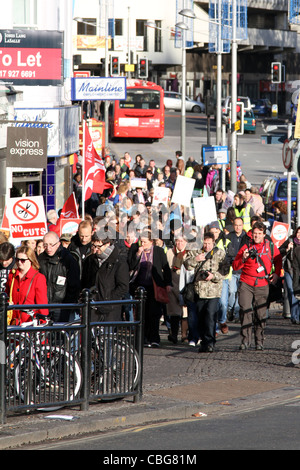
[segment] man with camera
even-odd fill
[[[215,239],[213,233],[207,232],[204,236],[203,246],[201,251],[194,251],[189,253],[184,264],[187,270],[194,270],[194,280],[195,300],[199,325],[199,331],[201,342],[199,352],[213,352],[215,343],[215,335],[218,310],[222,289],[222,282],[227,272],[222,272],[225,257],[225,251],[218,249],[215,245]]]
[[[237,271],[241,269],[240,284],[238,291],[238,295],[240,310],[241,332],[242,341],[240,347],[241,350],[247,349],[251,346],[252,332],[252,322],[254,326],[255,345],[257,350],[263,350],[264,334],[264,330],[266,322],[266,315],[269,292],[269,283],[276,284],[280,276],[280,272],[282,267],[282,257],[277,247],[266,239],[266,226],[261,222],[256,222],[252,228],[252,240],[242,246],[237,255],[233,263],[233,270]]]

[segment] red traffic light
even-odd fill
[[[241,110],[241,106],[237,105],[236,107],[236,111],[238,114]]]

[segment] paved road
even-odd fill
[[[280,174],[284,171],[281,153],[282,149],[282,145],[278,144],[262,145],[261,140],[261,136],[264,132],[262,126],[262,120],[258,121],[256,134],[247,134],[238,137],[238,142],[237,159],[241,161],[242,168],[248,179],[253,185],[260,185],[265,178],[272,174]],[[172,112],[166,113],[165,136],[161,141],[152,143],[146,142],[138,142],[134,139],[110,143],[110,147],[118,159],[123,155],[125,151],[129,151],[133,159],[138,153],[142,154],[147,162],[153,158],[157,162],[158,166],[163,166],[166,162],[166,160],[171,158],[175,164],[175,151],[180,149],[180,122],[181,118],[180,113]],[[187,124],[186,139],[186,158],[193,156],[195,160],[200,161],[202,145],[207,145],[207,118],[202,114],[197,114],[189,113],[186,120]],[[215,126],[212,122],[211,131],[211,144],[215,146]]]
[[[143,463],[151,465],[155,458],[157,463],[161,455],[159,451],[168,451],[167,456],[163,457],[166,462],[175,461],[185,465],[195,464],[199,465],[202,460],[200,451],[205,450],[300,450],[299,436],[300,426],[300,399],[270,407],[266,406],[259,409],[238,412],[233,408],[222,416],[212,418],[204,417],[197,419],[193,418],[130,428],[126,430],[101,433],[95,435],[73,439],[65,442],[58,442],[51,444],[31,446],[31,450],[98,450],[105,451],[100,458],[104,460],[110,450],[115,458],[121,458],[123,450],[133,458],[137,458],[137,464],[143,458]],[[137,453],[142,450],[148,450],[147,456]],[[190,451],[185,455],[180,451]],[[151,451],[155,451],[155,457]]]
[[[100,432],[129,430],[132,426],[139,427],[168,421],[197,419],[197,413],[205,413],[208,419],[218,423],[225,415],[238,413],[244,422],[251,412],[270,407],[276,407],[284,403],[291,403],[291,408],[285,408],[275,413],[270,436],[278,437],[278,430],[284,417],[284,409],[287,417],[292,407],[296,415],[299,409],[300,386],[299,381],[300,337],[300,327],[283,318],[281,306],[275,303],[271,308],[266,330],[265,350],[261,352],[254,349],[239,352],[240,336],[239,324],[229,323],[229,334],[218,336],[216,351],[211,354],[199,354],[196,349],[180,343],[174,345],[167,340],[168,333],[165,326],[161,325],[161,349],[144,349],[143,400],[134,404],[130,398],[108,403],[101,402],[91,403],[88,411],[81,411],[76,407],[67,408],[54,412],[15,414],[8,416],[7,423],[0,427],[0,449],[4,449],[30,443],[38,443],[71,437]],[[60,419],[61,415],[72,418],[72,422]],[[255,443],[257,433],[253,431],[252,439]],[[218,426],[214,434],[218,439]]]

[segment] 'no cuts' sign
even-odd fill
[[[14,198],[10,198],[7,205],[7,216],[10,227],[11,238],[14,240],[21,239],[21,240],[42,238],[47,232],[47,224],[43,198],[42,196],[33,196],[35,197]]]

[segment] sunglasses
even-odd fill
[[[28,258],[24,258],[26,259],[20,258],[16,258],[16,261],[17,263],[20,262],[23,264],[28,260],[30,259]]]
[[[98,245],[92,244],[92,247],[97,250],[98,249],[100,249],[103,245],[104,247],[104,244]]]

